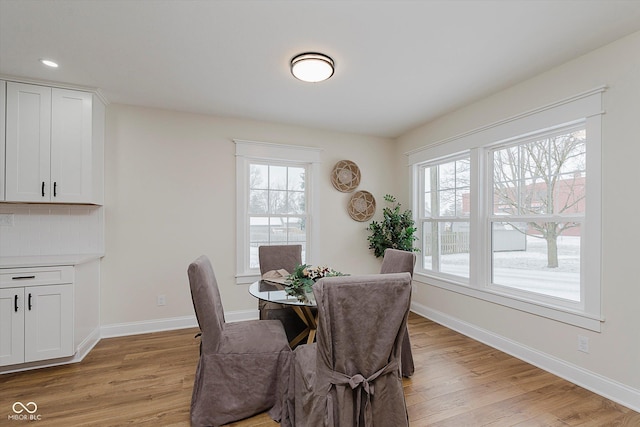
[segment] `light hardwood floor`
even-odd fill
[[[640,426],[640,414],[608,400],[546,372],[411,313],[409,324],[416,370],[413,378],[404,380],[405,392],[411,426],[460,427],[491,426]],[[124,425],[147,426],[188,426],[190,397],[198,354],[198,340],[194,339],[195,329],[182,330],[102,340],[81,363],[0,376],[0,426],[119,426]],[[26,403],[35,402],[40,420],[29,423],[9,419],[15,401]],[[279,426],[264,413],[230,425],[236,427]]]

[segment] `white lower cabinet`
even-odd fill
[[[74,302],[73,267],[51,267],[44,268],[0,270],[0,366],[10,365],[71,356],[74,352]]]
[[[0,365],[10,365],[24,362],[24,310],[21,306],[24,299],[24,289],[20,288],[10,289],[0,289]]]

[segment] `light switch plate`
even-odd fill
[[[14,224],[14,214],[12,213],[2,213],[4,214],[0,214],[0,226],[13,226]]]

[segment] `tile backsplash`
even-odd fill
[[[95,254],[104,252],[104,223],[102,206],[86,205],[6,204],[0,202],[0,214],[6,214],[0,224],[0,257],[17,256],[31,256],[85,254]]]

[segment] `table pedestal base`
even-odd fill
[[[302,341],[307,337],[307,344],[314,342],[317,328],[317,318],[313,316],[312,312],[311,307],[307,306],[294,306],[292,307],[298,316],[302,319],[306,326],[305,330],[304,330],[293,339],[289,343],[292,348]]]

